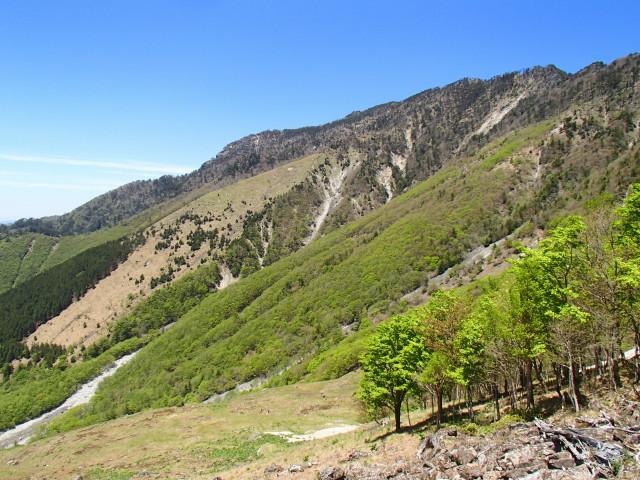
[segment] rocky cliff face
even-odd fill
[[[355,112],[340,120],[321,126],[279,131],[267,131],[245,137],[228,145],[215,157],[190,174],[176,177],[167,176],[154,180],[133,182],[98,197],[62,216],[18,221],[13,228],[38,231],[54,235],[87,232],[113,225],[159,203],[204,186],[208,189],[215,189],[316,151],[331,151],[339,157],[359,156],[363,165],[345,188],[342,202],[337,209],[342,219],[352,218],[380,205],[415,182],[429,176],[452,158],[478,148],[497,136],[556,114],[576,101],[584,102],[605,95],[613,98],[612,103],[621,104],[632,95],[638,76],[640,57],[633,54],[608,65],[594,64],[573,75],[567,74],[552,66],[502,75],[488,80],[464,79],[442,88],[430,89],[403,101],[384,104],[362,112]]]

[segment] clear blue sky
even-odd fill
[[[270,128],[289,128],[322,123],[383,102],[402,99],[424,89],[449,83],[465,76],[485,78],[508,71],[551,63],[572,72],[598,59],[606,62],[640,49],[640,1],[389,1],[247,1],[75,0],[1,0],[0,9],[0,220],[63,213],[96,195],[130,180],[192,170],[217,153],[225,144],[247,134]]]

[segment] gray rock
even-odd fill
[[[291,473],[297,473],[305,471],[303,466],[298,464],[293,464],[295,465],[291,465],[288,470]]]
[[[371,455],[369,452],[366,452],[355,450],[351,452],[350,452],[344,461],[346,462],[350,462],[358,459],[367,457]]]
[[[472,465],[467,465],[463,467],[458,471],[461,477],[467,480],[473,480],[479,478],[483,478],[485,470],[481,465],[477,464],[470,464]]]
[[[473,447],[460,446],[460,447],[453,449],[449,454],[450,458],[458,465],[466,465],[472,462],[476,459],[477,453]]]
[[[343,480],[346,478],[344,470],[339,467],[329,467],[324,469],[320,471],[318,476],[319,480]]]
[[[550,457],[548,459],[548,464],[550,468],[555,469],[567,469],[575,467],[576,465],[575,459],[573,457],[570,452],[564,450],[557,453],[555,453]]]
[[[282,472],[284,470],[282,466],[281,466],[274,463],[265,467],[264,472],[265,474],[276,473]]]

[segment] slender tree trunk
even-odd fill
[[[500,413],[499,394],[497,385],[494,384],[492,390],[493,390],[493,394],[495,409],[495,421],[499,421],[501,417]]]
[[[467,405],[469,417],[472,421],[474,418],[473,403],[471,387],[467,385],[466,389],[467,397]]]
[[[532,359],[527,358],[525,361],[524,370],[524,380],[526,388],[526,401],[527,409],[530,409],[534,407],[534,396],[532,376],[532,366],[533,362]]]
[[[616,391],[620,384],[619,368],[619,364],[617,358],[616,359],[617,354],[615,350],[609,351],[607,348],[606,353],[608,374],[611,388]]]
[[[562,407],[564,408],[564,399],[562,394],[561,383],[561,367],[554,363],[553,368],[555,376],[555,390],[558,396],[562,403]]]
[[[512,377],[511,379],[510,400],[512,409],[515,410],[517,407],[518,402],[517,393],[517,387],[516,382]]]
[[[635,355],[634,359],[635,369],[635,383],[639,383],[640,379],[640,330],[636,322],[634,321],[633,323],[635,343]]]
[[[407,414],[408,423],[411,428],[410,412],[409,407],[409,399],[410,398],[406,397],[405,402]]]
[[[440,386],[436,386],[435,391],[437,402],[437,427],[439,428],[443,420],[443,405],[442,398],[443,394],[442,389]]]
[[[579,394],[579,390],[576,372],[577,366],[575,362],[573,361],[573,357],[571,353],[569,353],[569,361],[570,365],[569,370],[569,378],[571,399],[576,412],[580,412]]]
[[[543,379],[541,362],[537,361],[534,361],[534,367],[536,375],[538,381],[542,387],[544,392],[547,393],[548,391],[547,385],[544,379]]]

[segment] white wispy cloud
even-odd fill
[[[43,156],[21,155],[0,153],[0,159],[2,159],[14,162],[47,164],[55,165],[78,166],[105,169],[152,174],[182,174],[189,173],[192,169],[187,167],[157,163],[153,163],[114,161],[102,161]]]
[[[6,180],[0,179],[0,186],[10,187],[29,188],[55,189],[58,190],[71,190],[92,191],[99,192],[111,190],[120,186],[116,184],[111,185],[101,184],[94,184],[84,183],[80,184],[43,182],[32,181]]]

